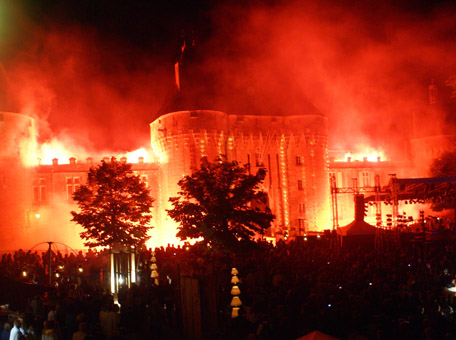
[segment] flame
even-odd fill
[[[50,141],[42,144],[38,153],[38,157],[40,161],[40,164],[48,165],[52,164],[52,160],[56,158],[59,159],[59,163],[69,163],[69,158],[74,155],[65,147],[63,143],[56,139],[53,139]]]
[[[138,163],[139,159],[139,157],[141,157],[145,160],[143,161],[146,162],[148,161],[148,153],[146,149],[142,148],[129,152],[126,153],[127,161],[129,163]]]
[[[354,149],[356,150],[349,152],[345,153],[344,158],[335,161],[345,162],[349,159],[352,161],[361,161],[366,160],[370,162],[377,162],[379,159],[383,161],[388,160],[383,150],[374,148],[369,146],[361,146]]]
[[[60,139],[55,138],[40,145],[37,154],[39,164],[48,165],[52,165],[52,160],[56,158],[59,160],[59,164],[69,164],[69,158],[74,157],[80,159],[84,159],[88,157],[97,158],[103,158],[103,156],[98,154],[92,155],[86,150],[76,147],[68,147],[71,143],[61,141]],[[151,158],[145,148],[141,148],[133,151],[121,153],[109,151],[103,153],[109,157],[113,156],[119,159],[126,156],[128,163],[138,163],[141,156],[145,162],[152,161],[148,159]]]

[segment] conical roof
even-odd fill
[[[157,116],[172,112],[190,110],[211,110],[227,112],[231,114],[268,115],[323,115],[311,102],[296,83],[295,79],[285,72],[271,71],[269,76],[260,80],[243,73],[242,67],[232,72],[210,65],[202,58],[194,57],[197,52],[191,50],[183,54],[180,61],[175,64],[175,78],[171,86],[170,93],[164,103]]]

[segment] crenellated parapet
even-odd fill
[[[264,188],[268,193],[270,206],[276,217],[275,224],[271,231],[271,237],[276,234],[303,235],[306,230],[322,230],[328,227],[329,215],[327,157],[327,118],[321,115],[277,116],[233,115],[218,111],[200,110],[172,112],[160,117],[150,124],[151,134],[151,146],[160,162],[162,191],[165,196],[161,199],[166,208],[169,208],[168,198],[176,195],[179,189],[177,184],[180,178],[191,173],[200,163],[201,157],[207,157],[211,160],[220,155],[224,155],[243,164],[248,164],[252,172],[261,167],[266,168],[268,173],[264,183]]]

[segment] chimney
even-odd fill
[[[368,157],[363,157],[363,162],[367,162],[368,161]]]
[[[93,158],[89,157],[86,158],[86,163],[89,164],[93,164]]]
[[[52,158],[52,163],[54,166],[58,165],[58,158],[54,158],[53,160]]]
[[[139,158],[138,156],[138,163],[142,164],[143,162],[144,164],[144,157],[140,156]]]
[[[347,162],[351,162],[351,157],[347,157]]]
[[[379,155],[377,158],[377,162],[381,162],[381,158]]]
[[[71,165],[77,164],[76,163],[76,158],[75,157],[71,157],[70,159],[69,157],[69,161]]]

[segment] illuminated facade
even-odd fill
[[[162,116],[150,124],[151,132],[151,146],[160,163],[160,194],[159,198],[162,214],[159,219],[163,228],[169,231],[171,237],[175,235],[176,226],[163,212],[171,207],[167,199],[176,195],[179,189],[177,183],[184,176],[190,174],[193,169],[199,166],[200,159],[206,155],[210,161],[219,155],[226,155],[229,160],[236,160],[243,164],[248,164],[252,172],[256,172],[259,167],[267,168],[267,174],[262,189],[268,193],[270,209],[277,216],[273,226],[269,232],[270,236],[288,235],[293,236],[302,235],[309,230],[313,231],[326,229],[330,227],[327,145],[327,118],[321,115],[273,116],[232,115],[219,111],[199,110],[173,112]]]
[[[334,205],[329,178],[334,177],[338,188],[348,189],[346,193],[337,195],[338,225],[343,226],[354,220],[353,191],[365,191],[367,197],[378,180],[381,187],[387,185],[392,174],[402,177],[416,176],[418,167],[391,161],[349,158],[342,160],[335,160],[333,152],[327,149],[327,118],[318,114],[286,116],[233,115],[218,111],[196,110],[172,112],[161,116],[150,124],[151,144],[148,153],[153,162],[145,162],[143,156],[131,161],[132,169],[148,186],[154,199],[151,239],[149,247],[179,242],[175,237],[177,225],[167,216],[166,209],[170,209],[169,197],[176,196],[179,190],[178,181],[198,167],[203,156],[213,161],[218,155],[226,155],[229,160],[236,160],[242,164],[248,164],[253,174],[262,166],[268,170],[262,189],[268,193],[268,204],[276,218],[266,236],[275,238],[301,236],[310,231],[321,231],[333,228]],[[84,248],[79,234],[83,229],[71,221],[71,210],[78,210],[72,199],[72,194],[81,184],[85,184],[88,170],[95,164],[93,159],[54,159],[51,164],[36,164],[35,141],[33,119],[24,115],[12,113],[1,113],[0,120],[2,147],[0,161],[0,224],[4,232],[0,236],[0,250],[29,249],[39,242],[60,242],[76,249]],[[424,163],[419,157],[426,157],[426,163],[434,157],[454,145],[453,139],[446,136],[410,140],[415,162]],[[376,206],[369,206],[366,222],[376,224]],[[399,210],[416,217],[419,211],[412,211],[410,206],[400,206]],[[382,203],[382,219],[392,207]],[[35,159],[33,167],[30,157]],[[126,163],[126,158],[119,158]]]
[[[244,164],[249,164],[252,173],[262,166],[268,170],[262,189],[268,193],[270,208],[277,217],[267,235],[272,237],[295,236],[302,235],[307,231],[323,230],[330,227],[327,145],[327,118],[321,115],[275,116],[230,115],[223,112],[202,110],[173,112],[160,117],[150,124],[151,134],[151,151],[156,162],[146,162],[140,157],[137,162],[132,162],[132,168],[148,185],[154,200],[151,240],[150,245],[164,245],[177,242],[175,235],[177,226],[165,213],[170,207],[168,199],[178,193],[178,181],[198,166],[203,155],[212,160],[220,154]],[[4,146],[11,144],[14,148],[1,156],[3,181],[1,225],[6,232],[0,241],[0,250],[29,249],[41,242],[60,242],[76,249],[84,247],[79,236],[81,227],[72,222],[70,212],[78,209],[72,199],[72,193],[82,184],[86,183],[88,170],[94,165],[93,159],[53,159],[51,164],[36,164],[36,155],[34,150],[33,119],[24,115],[7,113],[3,117],[3,132]],[[31,166],[23,155],[32,155],[36,165]]]
[[[170,209],[169,197],[176,196],[179,190],[178,181],[199,166],[201,158],[215,159],[219,155],[226,155],[228,159],[249,165],[253,174],[262,166],[268,170],[262,189],[268,193],[268,204],[276,218],[267,235],[274,238],[301,236],[310,231],[322,231],[332,228],[332,200],[329,177],[334,176],[338,188],[372,188],[378,176],[381,187],[385,186],[393,173],[401,177],[411,176],[415,168],[397,162],[349,159],[335,161],[333,156],[328,157],[327,136],[327,118],[321,115],[269,116],[233,115],[218,111],[196,110],[172,112],[161,116],[150,124],[151,146],[149,154],[155,161],[147,162],[140,156],[137,162],[130,160],[133,169],[149,187],[154,200],[151,241],[148,245],[155,246],[176,243],[176,224],[167,216],[166,209]],[[70,196],[78,187],[86,182],[88,169],[95,164],[93,159],[54,159],[52,164],[29,165],[30,161],[23,156],[32,154],[34,143],[33,120],[27,116],[3,112],[1,121],[3,145],[10,145],[2,151],[0,172],[2,181],[1,192],[0,222],[5,233],[1,236],[0,250],[9,250],[21,247],[27,249],[40,242],[54,241],[64,243],[76,249],[83,247],[79,234],[82,228],[70,221],[71,217],[70,211],[78,209]],[[337,197],[339,227],[350,223],[354,216],[353,193],[346,193]],[[375,224],[375,210],[373,205],[368,212],[367,222]],[[385,205],[383,214],[390,213]]]
[[[408,177],[413,169],[404,163],[381,160],[380,156],[377,160],[368,160],[366,156],[360,160],[348,158],[343,160],[336,160],[330,156],[329,169],[329,178],[334,177],[335,185],[339,191],[336,197],[332,196],[332,211],[337,203],[337,223],[341,227],[347,225],[353,221],[355,208],[354,199],[354,194],[361,194],[366,197],[375,196],[375,186],[382,188],[387,186],[392,176],[403,177]],[[377,207],[374,205],[367,205],[365,221],[373,225],[377,225]],[[379,213],[381,213],[382,221],[386,221],[386,215],[392,213],[392,206],[382,203]],[[407,208],[407,212],[414,216],[414,212]],[[406,208],[401,207],[401,211]],[[333,200],[337,198],[337,202]]]
[[[30,247],[39,242],[46,241],[57,241],[76,249],[83,249],[83,243],[79,236],[82,231],[82,227],[70,221],[72,217],[70,212],[79,210],[72,198],[73,192],[77,190],[79,186],[86,183],[88,170],[95,165],[91,157],[82,162],[77,162],[76,158],[69,158],[69,164],[59,164],[59,159],[53,159],[53,165],[39,165],[34,168],[31,187],[32,203],[31,213],[28,219],[27,233],[31,241],[26,244]],[[157,193],[154,189],[158,187],[158,166],[153,163],[145,163],[141,157],[137,163],[131,163],[133,172],[150,188],[152,197],[156,197]],[[154,217],[158,215],[159,206],[154,204],[152,213]],[[160,229],[156,228],[151,234],[155,239]],[[126,162],[126,158],[120,158],[121,161]],[[156,225],[154,218],[151,225]]]

